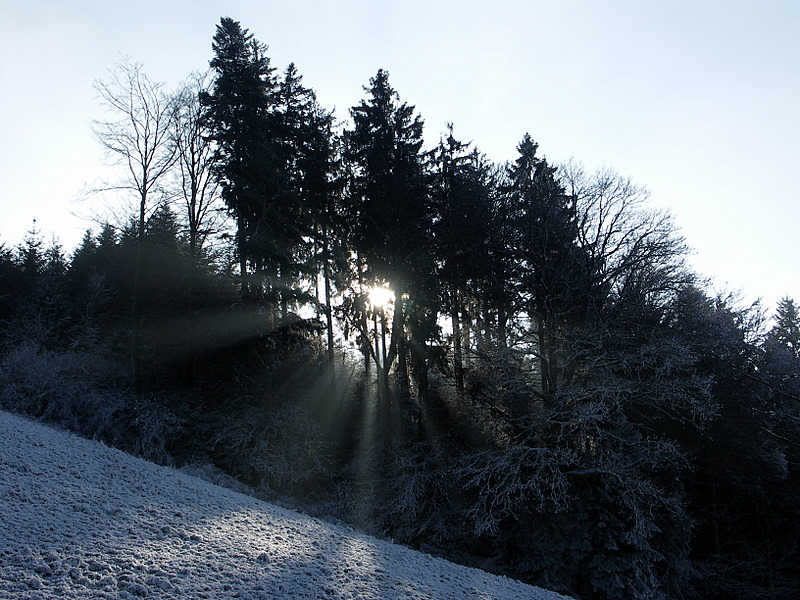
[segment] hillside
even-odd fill
[[[106,446],[0,411],[0,597],[23,600],[58,598],[270,599],[297,598],[322,599],[518,599],[555,600],[564,596],[451,563],[290,511],[136,458]]]

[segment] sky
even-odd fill
[[[389,72],[391,85],[424,117],[426,144],[433,146],[450,121],[458,139],[471,142],[493,161],[514,160],[518,142],[528,131],[550,163],[579,160],[589,171],[608,166],[650,190],[652,206],[669,210],[693,251],[689,264],[710,280],[712,292],[741,291],[743,302],[761,298],[769,311],[783,295],[800,300],[800,192],[794,178],[800,171],[800,3],[796,0],[548,0],[227,0],[140,0],[133,2],[102,0],[0,0],[0,244],[16,248],[34,222],[48,241],[55,235],[69,253],[105,213],[99,199],[84,192],[100,179],[113,179],[118,172],[105,164],[101,148],[92,136],[91,121],[103,115],[93,84],[124,57],[143,63],[147,75],[173,89],[193,71],[205,71],[212,56],[211,43],[219,18],[229,15],[269,47],[268,56],[280,72],[292,61],[323,104],[343,120],[365,95],[363,88],[381,67]]]

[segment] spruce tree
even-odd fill
[[[359,280],[370,286],[389,284],[395,295],[389,348],[379,367],[384,386],[394,360],[398,359],[398,379],[401,387],[408,387],[405,326],[408,322],[416,332],[418,348],[424,355],[427,339],[432,332],[430,325],[435,322],[435,292],[431,293],[433,272],[429,239],[430,209],[425,178],[422,144],[423,121],[412,106],[399,102],[399,95],[389,83],[387,71],[379,70],[366,89],[369,97],[351,109],[353,128],[344,134],[346,156],[352,175],[346,209],[352,225],[351,236],[352,245],[362,261],[358,268]]]
[[[223,190],[222,195],[237,224],[236,244],[240,266],[242,296],[247,299],[274,297],[274,273],[265,272],[263,257],[272,240],[271,233],[275,224],[269,221],[267,207],[277,193],[281,171],[280,152],[275,140],[275,123],[274,108],[277,83],[264,46],[236,21],[227,17],[221,19],[213,39],[214,58],[209,62],[215,76],[210,92],[201,95],[212,137],[216,144],[216,171]]]
[[[519,157],[508,168],[508,184],[507,191],[516,224],[516,235],[513,250],[522,267],[519,282],[527,297],[526,310],[536,331],[538,342],[537,350],[543,398],[551,400],[558,387],[562,360],[559,351],[560,336],[567,322],[576,318],[582,306],[579,251],[577,243],[577,218],[574,200],[567,195],[555,176],[556,170],[544,159],[537,156],[538,146],[527,133],[518,146]]]
[[[452,124],[448,126],[448,131],[432,154],[430,161],[432,201],[435,215],[433,233],[443,309],[450,318],[454,376],[457,390],[463,394],[465,357],[469,352],[468,343],[474,305],[491,292],[492,297],[498,297],[500,291],[506,289],[502,281],[492,281],[490,241],[496,221],[493,213],[492,194],[493,181],[490,168],[485,159],[477,150],[469,151],[469,145],[454,139]],[[499,345],[504,346],[505,334],[500,332],[510,315],[500,302],[495,302],[499,312],[498,335]]]
[[[768,348],[775,352],[782,351],[794,360],[800,360],[800,311],[792,298],[784,297],[779,302],[777,306],[774,319],[775,323],[768,335]]]

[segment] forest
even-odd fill
[[[578,162],[550,165],[531,136],[522,132],[513,162],[495,164],[449,125],[434,143],[423,138],[424,121],[390,84],[388,71],[377,70],[343,122],[321,106],[293,63],[279,72],[256,37],[234,19],[222,18],[212,39],[209,70],[169,92],[137,63],[124,61],[96,85],[103,116],[92,128],[119,178],[108,185],[129,200],[125,217],[87,231],[79,246],[68,251],[33,228],[18,246],[0,245],[0,407],[47,421],[164,465],[193,465],[218,478],[233,477],[258,496],[445,558],[586,600],[800,598],[800,518],[800,311],[789,296],[767,310],[710,292],[706,280],[687,265],[688,246],[669,214],[649,206],[647,189],[609,168],[590,172]]]

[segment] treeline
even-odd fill
[[[611,170],[587,173],[578,164],[550,165],[526,133],[513,163],[496,165],[448,128],[433,148],[424,147],[422,118],[392,89],[386,71],[378,71],[344,124],[320,106],[293,64],[277,75],[262,44],[237,22],[223,18],[213,39],[211,70],[170,95],[129,62],[97,86],[109,117],[94,126],[99,141],[120,161],[120,182],[136,201],[129,221],[89,232],[70,256],[33,230],[19,247],[0,249],[0,401],[4,407],[42,417],[161,462],[195,466],[232,475],[261,494],[440,555],[582,598],[788,598],[800,595],[796,495],[800,487],[800,315],[792,299],[781,300],[769,327],[757,307],[741,307],[731,298],[712,296],[684,261],[686,246],[668,215],[647,206],[647,192]]]

